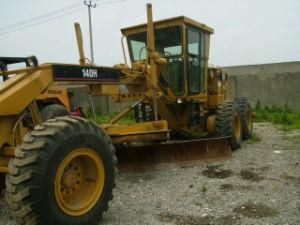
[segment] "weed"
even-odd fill
[[[207,191],[207,189],[206,184],[203,184],[201,188],[201,192],[204,193],[208,192]]]
[[[86,117],[87,118],[93,118],[93,112],[92,108],[90,104],[85,104],[82,108],[83,113]],[[96,115],[100,115],[101,113],[101,108],[99,107],[94,107],[94,108]]]
[[[280,125],[283,130],[287,130],[288,131],[294,129],[300,129],[300,112],[296,112],[289,109],[287,105],[283,107],[273,106],[261,106],[260,102],[258,101],[255,108],[255,119],[254,117],[255,122],[273,122],[271,123]]]
[[[253,132],[251,137],[247,140],[246,141],[247,144],[253,144],[259,142],[263,141],[262,140],[262,138],[257,134]]]

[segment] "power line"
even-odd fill
[[[38,25],[44,23],[60,18],[74,13],[80,11],[84,10],[85,8],[83,7],[78,9],[77,9],[61,15],[54,17],[49,18],[49,19],[38,22],[22,27],[7,31],[5,31],[1,33],[0,34],[1,35],[2,35],[18,31],[23,30],[27,28],[31,28],[30,27]]]
[[[68,15],[75,13],[84,9],[83,7],[78,8],[78,6],[83,3],[76,3],[64,7],[60,9],[31,18],[23,21],[17,22],[17,23],[2,27],[0,27],[0,35],[2,35],[18,31],[23,30],[27,28],[51,21]],[[125,1],[127,0],[115,0],[102,2],[101,0],[95,0],[97,1],[101,1],[101,2],[97,4],[101,5],[110,4]],[[69,11],[69,12],[62,14],[63,11]],[[55,16],[53,16],[57,14],[61,14],[62,15]],[[37,20],[41,20],[36,22],[33,22]],[[76,9],[71,11],[70,12],[71,9]]]
[[[122,2],[127,0],[119,0],[105,1],[104,2],[101,0],[93,0],[96,2],[102,1],[99,3],[97,3],[103,5],[117,3]]]
[[[88,7],[88,11],[89,25],[90,43],[90,47],[91,61],[93,65],[94,63],[94,58],[93,43],[92,26],[91,9],[92,8],[96,8],[97,4],[93,4],[93,1],[98,2],[101,0],[84,0],[84,5]],[[104,5],[103,4],[119,3],[117,2],[126,1],[124,0],[112,0],[110,1],[104,1],[106,2],[100,1],[102,2],[98,4]]]
[[[23,21],[18,22],[14,24],[9,25],[2,27],[0,27],[0,31],[14,28],[15,27],[22,26],[24,24],[29,23],[36,20],[43,19],[47,17],[49,17],[53,15],[61,13],[61,12],[70,10],[76,8],[82,4],[80,3],[74,3],[76,4],[69,5],[57,10],[40,15]]]

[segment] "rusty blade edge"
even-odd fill
[[[222,138],[195,139],[189,140],[176,140],[160,143],[155,143],[144,145],[133,145],[117,150],[117,155],[119,163],[118,167],[121,172],[124,171],[138,170],[148,168],[148,169],[166,164],[188,165],[194,165],[207,162],[227,159],[231,157],[230,138],[226,137]]]

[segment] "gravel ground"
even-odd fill
[[[300,131],[286,132],[275,128],[270,123],[261,123],[254,126],[255,133],[263,140],[253,143],[244,143],[241,149],[233,153],[233,157],[229,160],[202,165],[180,167],[175,165],[169,165],[163,169],[156,169],[151,171],[120,173],[117,179],[117,186],[114,192],[114,198],[110,205],[110,209],[104,215],[101,225],[206,225],[211,224],[215,225],[254,224],[266,224],[295,225],[300,224]],[[6,203],[2,194],[0,198],[0,225],[15,225],[14,221],[9,217]]]

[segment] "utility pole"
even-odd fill
[[[94,64],[94,60],[93,43],[92,26],[91,13],[91,8],[96,8],[96,4],[94,4],[93,5],[92,0],[85,0],[84,3],[88,8],[89,24],[90,41],[90,49],[91,59],[91,63]]]
[[[92,0],[85,0],[84,3],[88,8],[89,24],[90,42],[90,48],[91,60],[91,64],[94,65],[94,60],[93,43],[92,27],[91,12],[91,8],[96,8],[96,4],[92,4]],[[96,114],[93,99],[91,95],[89,95],[89,97],[93,114],[94,120],[96,123]]]

